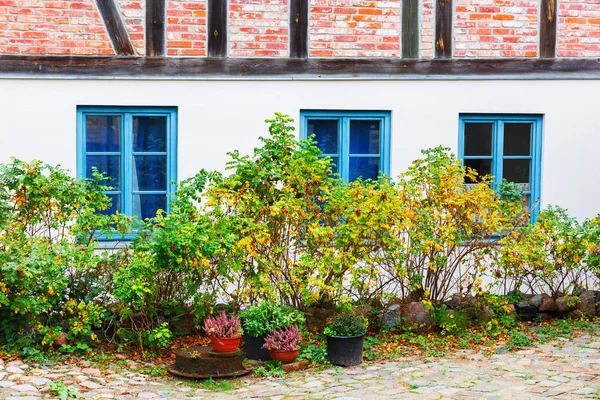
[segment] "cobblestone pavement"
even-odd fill
[[[60,380],[80,393],[82,398],[91,399],[113,398],[118,399],[147,398],[172,399],[311,399],[361,400],[374,399],[513,399],[517,398],[532,399],[553,397],[559,399],[597,398],[600,390],[600,337],[585,335],[570,341],[562,339],[528,349],[489,357],[470,351],[461,351],[439,358],[408,357],[380,363],[366,363],[359,367],[294,373],[282,378],[265,379],[250,377],[239,380],[232,390],[218,391],[205,389],[199,382],[168,377],[152,377],[141,373],[140,369],[149,369],[148,365],[130,362],[128,367],[119,368],[115,365],[102,369],[60,365],[45,367],[30,366],[18,361],[0,361],[0,399],[45,399],[52,398],[48,382]]]

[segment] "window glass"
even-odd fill
[[[364,179],[377,179],[380,172],[389,175],[390,112],[380,111],[301,111],[302,127],[301,137],[307,137],[314,134],[317,145],[324,155],[330,156],[334,165],[333,172],[338,174],[346,182],[355,180],[360,177]]]
[[[350,164],[349,169],[350,175],[349,180],[351,181],[355,180],[360,177],[364,180],[365,179],[377,179],[380,168],[380,159],[373,157],[350,157]]]
[[[521,184],[522,183],[530,183],[530,159],[505,159],[503,163],[503,177],[508,181]]]
[[[350,154],[379,154],[380,148],[380,121],[374,120],[350,120]]]
[[[529,156],[531,149],[531,131],[532,123],[505,123],[503,129],[504,135],[503,139],[504,145],[504,156]]]
[[[541,181],[541,130],[542,117],[534,115],[461,115],[461,137],[459,157],[463,160],[463,164],[474,169],[481,175],[492,175],[492,183],[496,188],[504,180],[516,183],[522,191],[527,204],[532,212],[532,220],[539,207],[539,201]],[[465,182],[469,184],[474,182]]]
[[[97,168],[98,172],[105,173],[108,178],[107,185],[112,187],[115,190],[120,190],[121,186],[121,164],[119,155],[87,155],[86,160],[86,176],[91,177],[93,176],[92,169],[93,167]]]
[[[142,219],[151,218],[155,216],[158,209],[166,210],[166,194],[138,194],[133,196],[133,215],[135,215]]]
[[[314,134],[317,145],[323,154],[338,154],[338,135],[339,129],[337,120],[316,120],[312,119],[308,121],[308,135]]]
[[[492,156],[492,145],[493,123],[465,123],[464,130],[464,152],[466,156]]]
[[[86,115],[86,152],[120,152],[121,134],[121,116]]]
[[[154,217],[158,209],[168,211],[169,194],[173,192],[176,178],[175,164],[176,134],[174,129],[176,125],[176,109],[145,108],[135,107],[78,107],[78,148],[81,153],[78,164],[78,175],[90,178],[93,166],[110,177],[109,184],[113,189],[105,193],[112,201],[111,209],[101,212],[111,215],[117,211],[144,219]]]
[[[166,117],[146,116],[133,116],[133,152],[166,152],[167,148],[167,121]]]
[[[136,155],[132,157],[134,161],[133,175],[133,179],[132,183],[134,191],[147,191],[166,190],[167,184],[167,157],[159,155]]]
[[[464,165],[472,169],[477,172],[479,178],[489,175],[492,175],[492,159],[464,159]],[[466,183],[475,183],[470,180]]]

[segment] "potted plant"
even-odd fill
[[[223,311],[216,317],[208,317],[204,323],[204,330],[211,340],[211,344],[214,351],[223,353],[236,351],[238,349],[241,336],[243,332],[240,321],[235,315],[227,316]]]
[[[245,309],[240,312],[240,317],[243,324],[245,349],[247,358],[257,360],[265,361],[272,360],[268,350],[262,346],[265,344],[265,337],[276,329],[285,328],[292,325],[299,326],[305,322],[304,316],[296,309],[292,307],[275,305],[267,302],[263,302],[256,306],[250,307]]]
[[[272,359],[277,360],[283,363],[289,363],[294,361],[298,356],[300,350],[299,346],[300,338],[300,333],[298,329],[295,325],[291,325],[286,328],[276,329],[271,333],[266,336],[263,348],[267,348]]]
[[[332,365],[347,366],[352,366],[362,364],[362,358],[364,337],[368,323],[366,318],[350,310],[346,310],[335,315],[329,320],[324,330],[326,336],[328,360]]]

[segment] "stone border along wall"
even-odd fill
[[[512,310],[522,321],[544,321],[556,318],[600,317],[600,291],[586,290],[579,295],[578,299],[570,296],[562,296],[555,299],[546,294],[527,294],[519,303],[511,305]],[[429,326],[435,323],[428,309],[420,302],[410,302],[405,304],[394,303],[385,309],[379,317],[379,322],[385,327],[391,328],[402,322],[402,318],[408,325],[424,325]],[[483,304],[478,307],[477,300],[474,296],[461,296],[457,294],[445,303],[450,313],[454,310],[464,310],[468,316],[473,309],[484,307],[481,309],[484,320],[490,320],[495,317],[493,311]],[[359,307],[356,311],[361,313],[367,317],[371,315],[370,311]]]

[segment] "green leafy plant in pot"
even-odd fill
[[[268,349],[272,359],[285,363],[289,363],[294,361],[298,357],[300,349],[299,345],[301,337],[300,333],[297,327],[291,324],[289,327],[275,330],[266,336],[263,348]]]
[[[368,322],[366,318],[357,314],[351,310],[345,310],[335,315],[327,321],[328,323],[323,332],[326,336],[328,360],[332,365],[347,366],[352,366],[361,364],[362,360],[364,336],[367,328]]]
[[[303,314],[293,307],[276,305],[267,302],[263,302],[256,306],[250,307],[243,310],[239,314],[243,324],[244,330],[244,339],[246,354],[247,358],[257,360],[265,361],[272,360],[268,350],[262,346],[265,344],[265,337],[277,329],[286,328],[290,326],[300,327],[306,322]]]
[[[216,317],[208,317],[204,323],[204,330],[211,340],[211,344],[215,352],[223,353],[237,351],[243,332],[239,318],[233,315],[227,316],[223,311]]]

